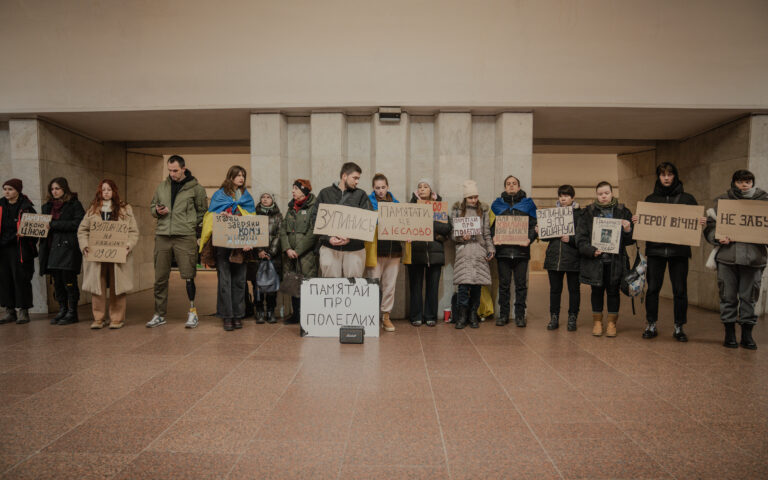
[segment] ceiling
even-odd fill
[[[508,111],[534,112],[534,151],[538,153],[621,153],[652,148],[657,140],[669,140],[684,139],[751,113],[768,113],[743,109],[680,109],[658,108],[535,107],[531,108],[482,108],[450,109],[456,111],[470,112],[474,115],[493,115]],[[51,112],[32,115],[4,115],[1,119],[39,117],[100,141],[127,141],[132,149],[158,154],[170,151],[189,153],[248,153],[250,136],[250,114],[261,111],[243,108],[234,109],[161,110],[90,112]],[[369,115],[376,111],[376,107],[355,109],[329,108],[322,111],[342,111],[350,115]],[[404,111],[414,115],[433,115],[441,109],[420,107],[411,109],[403,107]],[[279,110],[289,116],[309,116],[309,111],[296,109]]]

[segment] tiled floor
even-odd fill
[[[642,315],[633,316],[625,297],[617,339],[591,337],[588,298],[584,288],[579,331],[545,331],[548,302],[546,276],[532,275],[528,329],[482,323],[481,329],[457,331],[450,326],[414,328],[402,320],[397,331],[359,345],[340,345],[336,339],[300,339],[296,327],[247,323],[242,331],[224,332],[215,318],[203,317],[197,330],[184,330],[184,285],[173,283],[170,324],[151,330],[144,327],[152,312],[151,291],[130,296],[128,325],[120,331],[90,331],[88,320],[72,326],[50,326],[42,315],[28,325],[0,325],[0,470],[3,478],[116,478],[345,479],[358,478],[515,479],[607,478],[624,479],[768,479],[768,332],[763,317],[756,330],[759,351],[724,350],[717,313],[691,308],[688,331],[691,341],[683,345],[671,339],[671,302],[662,300],[661,336],[651,341],[641,340]],[[205,273],[198,280],[199,312],[212,313],[215,303],[215,275]]]

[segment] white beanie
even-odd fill
[[[477,183],[473,180],[465,180],[462,185],[463,191],[463,198],[474,196],[479,196],[479,192],[478,190]]]

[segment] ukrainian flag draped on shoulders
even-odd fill
[[[503,214],[508,210],[517,210],[529,216],[536,218],[536,212],[537,208],[533,200],[526,196],[511,205],[505,201],[503,197],[499,197],[492,202],[491,210],[496,216]]]
[[[200,242],[200,252],[208,239],[212,236],[213,220],[213,215],[227,212],[233,215],[255,215],[255,203],[253,198],[249,192],[245,189],[241,194],[240,190],[235,190],[235,197],[228,195],[222,188],[215,192],[210,201],[208,211],[203,218],[201,239]]]

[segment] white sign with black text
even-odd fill
[[[307,336],[318,337],[338,337],[340,327],[347,326],[363,326],[365,330],[365,337],[379,337],[379,283],[363,278],[313,278],[302,281],[301,290],[301,327],[307,332]]]

